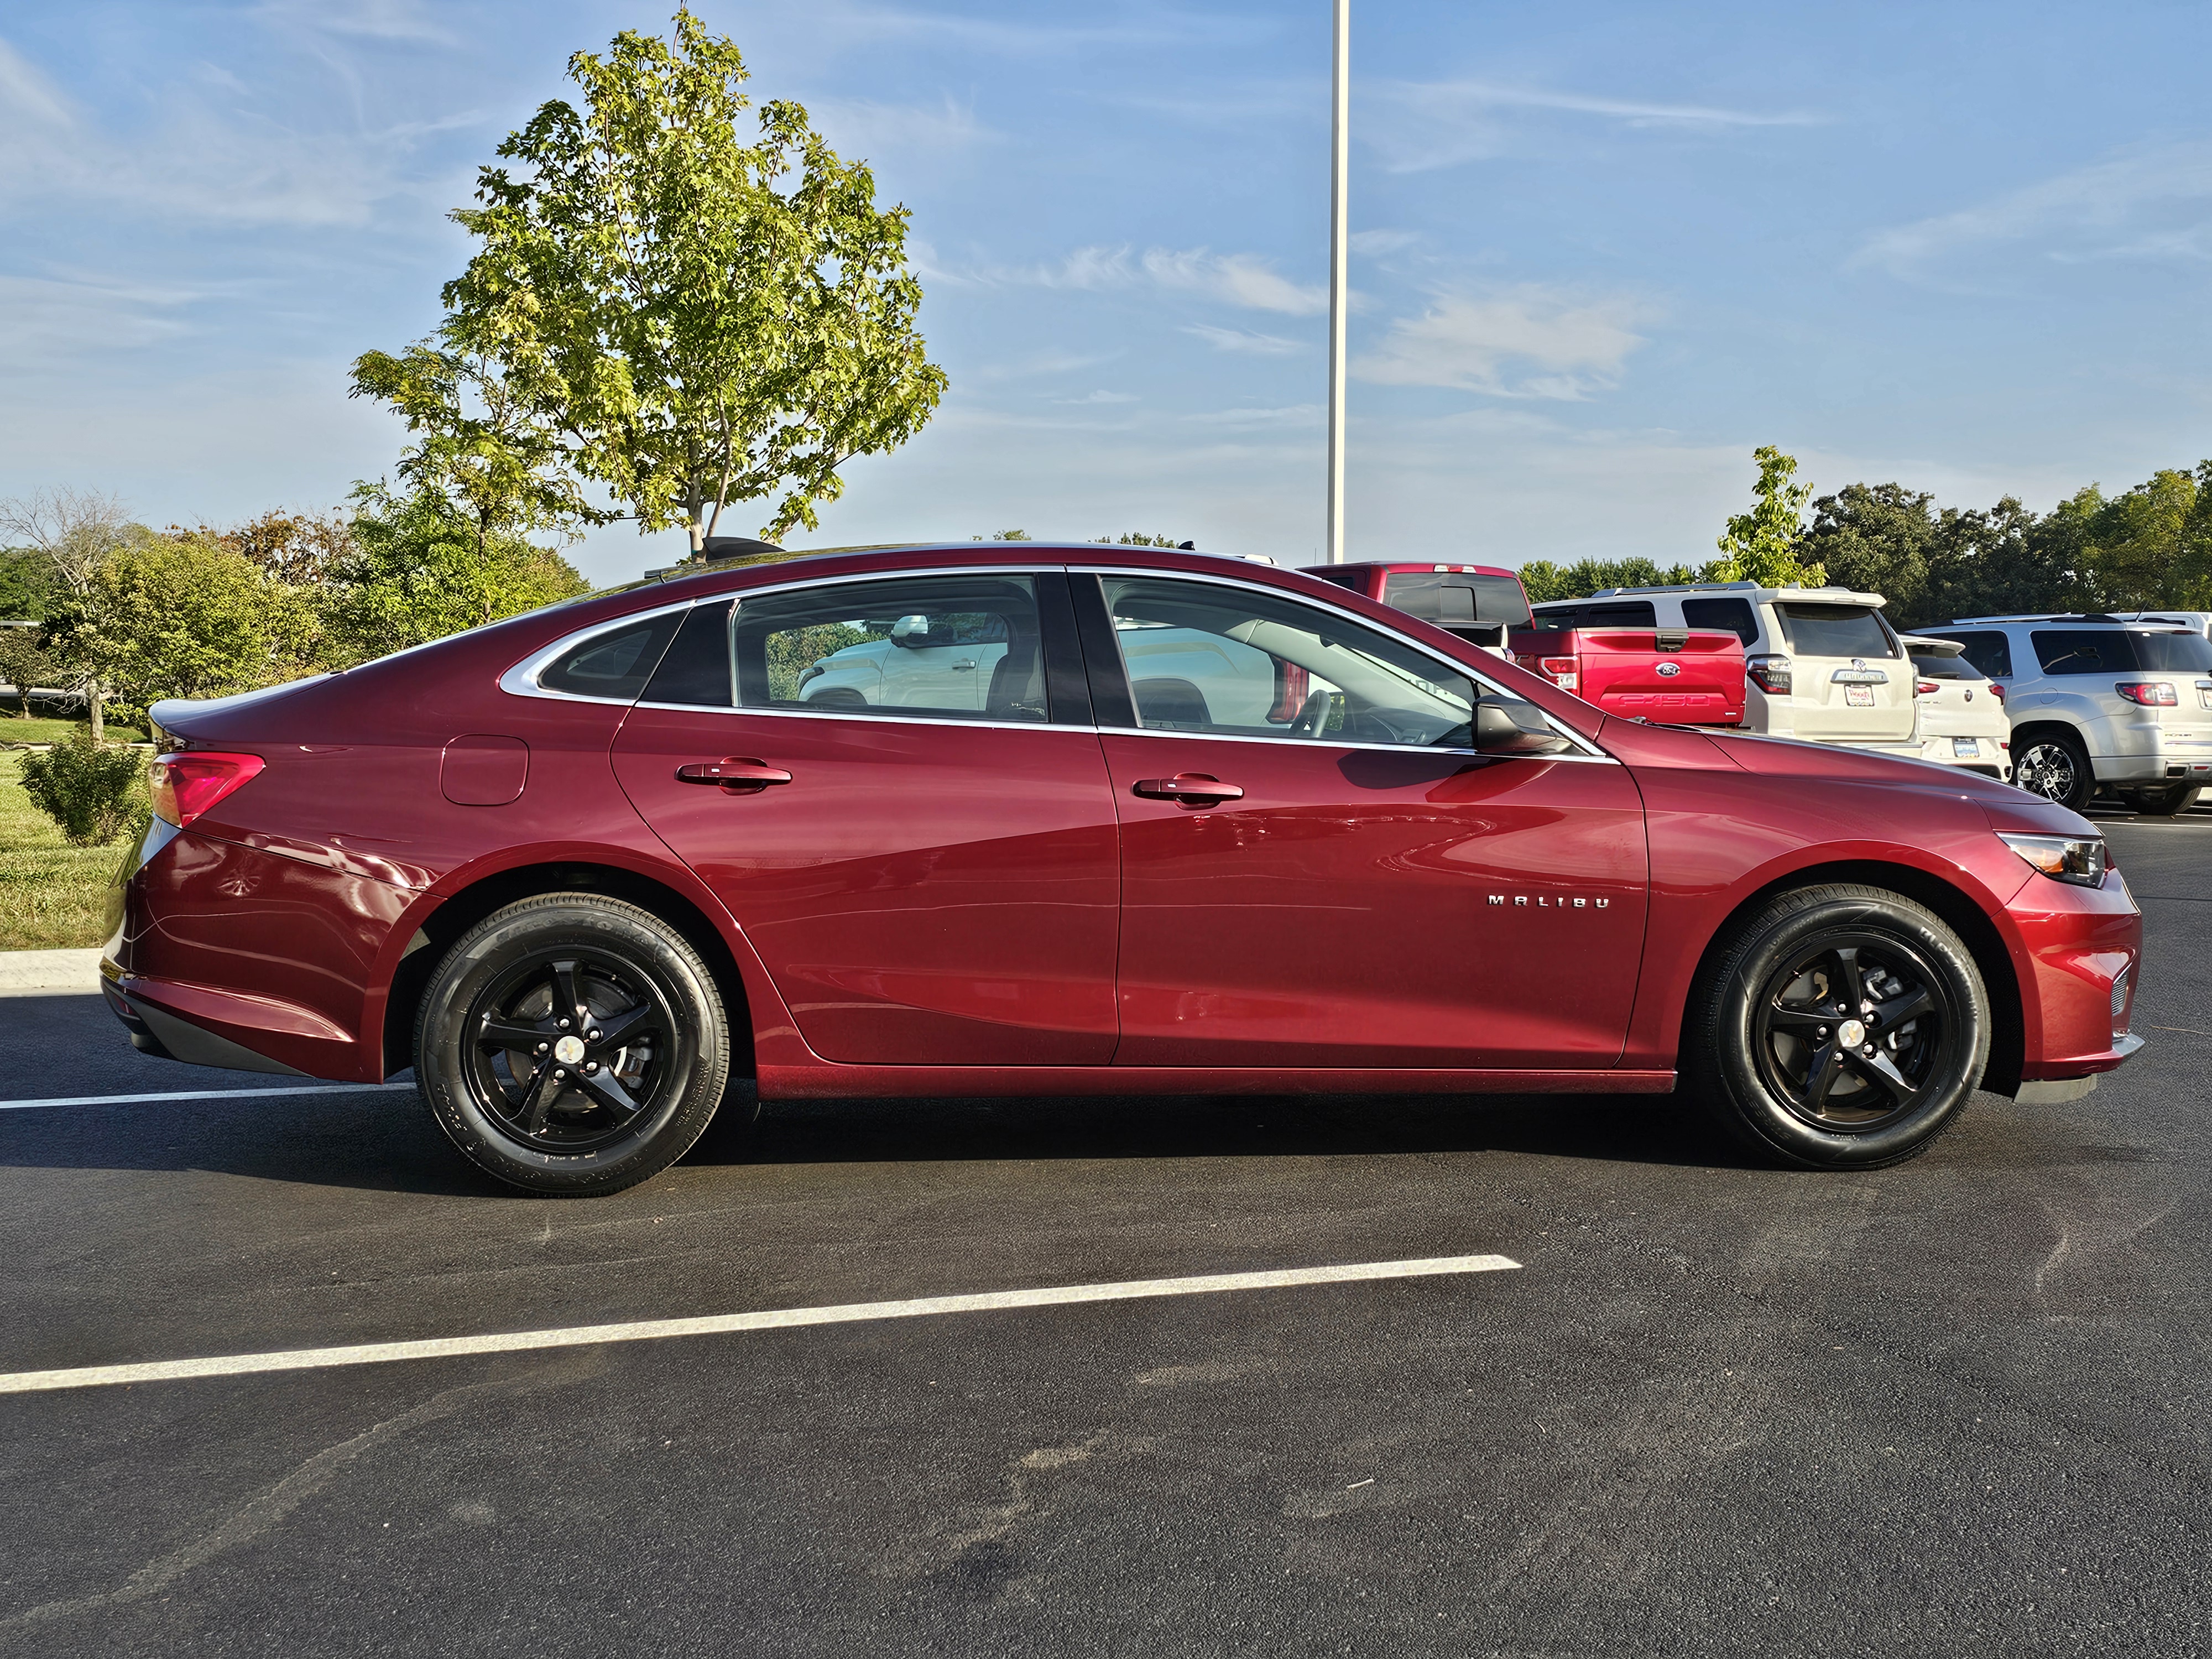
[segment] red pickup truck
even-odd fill
[[[1529,626],[1532,612],[1518,575],[1511,569],[1474,564],[1423,562],[1381,562],[1304,567],[1303,574],[1333,582],[1412,615],[1503,656],[1507,656],[1506,633]]]
[[[1744,720],[1746,703],[1746,657],[1741,640],[1732,631],[1595,627],[1561,630],[1516,629],[1510,636],[1511,658],[1519,665],[1612,714],[1661,724],[1738,726]]]

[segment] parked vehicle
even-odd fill
[[[1328,581],[1414,616],[1503,658],[1510,656],[1505,635],[1529,622],[1530,606],[1517,572],[1500,567],[1411,562],[1306,566],[1304,574]]]
[[[2145,611],[2111,612],[2115,620],[2129,623],[2146,623],[2161,626],[2179,628],[2212,639],[2212,611]]]
[[[1746,702],[1745,652],[1734,632],[1589,628],[1557,631],[1520,630],[1510,635],[1513,661],[1609,714],[1663,723],[1735,726],[1743,723]]]
[[[2002,689],[2012,731],[2014,781],[2021,787],[2078,810],[2107,787],[2140,812],[2165,817],[2185,811],[2212,775],[2212,641],[2186,629],[2090,614],[1962,618],[1924,632],[1960,644],[1965,658]]]
[[[2002,688],[1966,660],[1957,641],[1907,634],[1901,636],[1915,665],[1923,760],[1964,767],[2003,781],[2011,781],[2010,724],[2005,708]]]
[[[829,1097],[1268,1092],[1638,1092],[1710,1111],[1763,1154],[1798,1167],[1869,1169],[1914,1155],[1954,1119],[1977,1086],[2026,1099],[2071,1099],[2126,1059],[2142,919],[2096,829],[2066,809],[1966,773],[1937,791],[1917,763],[1615,718],[1440,629],[1298,573],[1172,550],[973,544],[851,552],[690,574],[531,612],[359,668],[236,698],[158,704],[152,717],[178,744],[154,766],[155,819],[115,891],[104,993],[142,1050],[207,1064],[370,1082],[410,1066],[442,1132],[483,1171],[543,1194],[603,1194],[647,1178],[690,1147],[741,1075],[761,1101]],[[1003,652],[983,700],[823,704],[795,682],[852,619],[923,619],[932,641],[981,617]],[[1151,672],[1144,651],[1167,629],[1218,642],[1213,677]],[[1248,698],[1243,652],[1266,657],[1278,701]]]
[[[1535,605],[1534,626],[1540,629],[1607,627],[1729,629],[1742,641],[1748,681],[1743,730],[1768,736],[1804,739],[1916,759],[1921,752],[1911,664],[1882,613],[1883,597],[1838,588],[1769,588],[1747,581],[1608,589],[1586,599]]]

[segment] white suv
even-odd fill
[[[1739,635],[1747,654],[1745,731],[1872,750],[1905,758],[1920,758],[1915,666],[1882,613],[1884,597],[1839,588],[1766,587],[1746,581],[1602,590],[1590,598],[1534,605],[1534,626],[1540,630],[1596,626],[1730,630]]]

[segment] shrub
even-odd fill
[[[54,821],[71,846],[85,847],[106,846],[140,818],[141,808],[137,798],[143,771],[143,757],[133,749],[106,746],[94,743],[85,732],[44,753],[27,755],[21,765],[22,785],[32,802]]]

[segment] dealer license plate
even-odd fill
[[[1847,707],[1873,707],[1875,703],[1874,688],[1869,685],[1850,684],[1845,686]]]
[[[1972,738],[1954,738],[1954,757],[1977,757],[1978,752],[1978,740]]]

